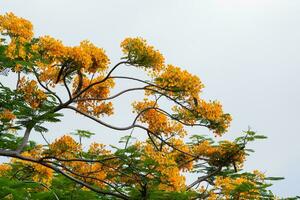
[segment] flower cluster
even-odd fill
[[[78,89],[79,85],[82,85],[81,90],[85,90],[88,86],[89,87],[83,94],[81,94],[80,98],[85,100],[78,100],[77,104],[77,108],[82,111],[89,114],[96,116],[109,115],[113,114],[113,107],[111,102],[105,102],[105,99],[109,97],[110,91],[110,89],[114,87],[114,82],[111,78],[103,82],[100,81],[102,81],[104,77],[100,75],[101,76],[95,77],[97,78],[90,79],[86,77],[83,77],[81,81],[83,81],[79,84],[80,80],[78,76],[74,81],[73,86],[73,90],[74,92]],[[90,87],[88,85],[95,84],[94,86]]]
[[[156,163],[155,167],[156,171],[159,171],[161,175],[160,178],[159,190],[170,191],[179,191],[184,189],[185,187],[185,178],[180,172],[180,167],[179,169],[176,163],[176,157],[175,155],[171,153],[169,148],[165,148],[164,147],[162,151],[159,151],[155,150],[154,146],[148,143],[144,144],[144,148],[145,156],[141,158],[146,161],[147,159],[154,160]]]
[[[231,115],[227,113],[224,113],[222,106],[219,102],[215,101],[206,102],[206,101],[201,99],[196,100],[195,98],[196,103],[194,103],[192,108],[189,110],[182,107],[176,106],[173,107],[173,110],[179,117],[181,119],[185,122],[190,124],[194,124],[198,121],[203,125],[212,130],[215,134],[220,136],[227,131],[229,127],[232,120]]]
[[[104,187],[103,180],[105,180],[107,175],[111,170],[103,165],[99,162],[94,162],[88,163],[90,162],[81,161],[79,156],[82,151],[81,145],[76,142],[71,136],[65,135],[60,138],[56,140],[50,145],[49,149],[43,153],[50,157],[54,156],[55,158],[62,159],[61,163],[76,174],[78,178],[86,182],[91,184],[95,184],[99,187]],[[97,143],[92,143],[88,151],[88,155],[96,157],[110,155],[110,151],[105,149],[105,145]],[[63,161],[66,159],[75,159],[72,161]]]
[[[27,43],[32,39],[33,35],[33,27],[31,23],[31,22],[22,18],[16,16],[12,13],[7,13],[4,15],[0,15],[0,34],[4,35],[8,35],[11,39],[6,50],[6,56],[11,59],[17,58],[24,59],[26,58],[26,51],[24,45],[26,43]]]
[[[107,155],[111,154],[111,151],[110,151],[106,149],[105,150],[106,145],[94,142],[90,145],[88,152],[91,155],[97,156],[102,155]]]
[[[222,191],[222,195],[223,195],[225,199],[233,199],[238,198],[242,200],[253,199],[260,199],[261,196],[258,189],[256,189],[257,186],[255,181],[251,180],[247,177],[239,177],[235,178],[227,177],[217,177],[215,181],[215,189],[218,189]],[[253,189],[248,189],[239,191],[238,188],[242,185],[246,185],[249,187],[253,187]]]
[[[214,121],[220,119],[223,114],[223,111],[222,106],[219,102],[215,101],[211,102],[207,102],[203,100],[200,100],[199,105],[196,109],[196,112],[200,114],[202,118],[203,118],[210,121]]]
[[[51,183],[53,176],[53,170],[40,164],[28,161],[17,159],[13,159],[11,163],[20,164],[22,165],[20,166],[24,171],[28,170],[28,173],[31,173],[31,176],[33,181],[43,183],[47,185],[51,185]],[[42,146],[43,145],[38,145],[34,149],[22,153],[22,156],[35,159],[40,159],[42,156],[44,150]]]
[[[208,140],[204,140],[198,144],[193,146],[192,150],[194,154],[200,157],[208,159],[210,164],[214,166],[223,166],[230,165],[234,164],[236,168],[237,167],[241,168],[245,160],[245,156],[246,156],[245,152],[240,146],[235,143],[228,141],[222,141],[217,145],[212,145]]]
[[[11,37],[20,39],[19,40],[19,42],[26,42],[30,41],[33,36],[33,27],[30,21],[27,20],[20,17],[15,16],[13,13],[7,13],[4,15],[0,15],[0,33],[6,35],[6,34],[10,36]]]
[[[33,80],[28,80],[24,77],[22,77],[19,82],[19,86],[18,90],[22,92],[24,96],[23,96],[25,100],[31,107],[35,109],[39,107],[47,98],[47,95],[42,91],[44,90],[39,89],[37,85],[37,82]]]
[[[154,47],[147,44],[146,40],[138,37],[136,38],[126,38],[120,45],[125,56],[124,58],[128,60],[129,63],[137,66],[140,67],[147,69],[156,73],[160,71],[164,68],[164,58],[162,54],[158,51],[154,49]]]
[[[0,120],[11,121],[15,119],[17,117],[12,113],[13,112],[7,109],[3,109],[5,110],[0,111]]]
[[[96,47],[95,45],[90,42],[86,40],[85,40],[81,42],[79,46],[70,48],[68,50],[68,58],[70,58],[74,63],[74,65],[76,65],[80,67],[83,67],[86,72],[90,73],[101,72],[105,71],[110,63],[109,59],[105,53],[105,51],[101,48]]]
[[[61,158],[68,159],[76,157],[78,153],[82,152],[81,145],[76,142],[71,136],[65,135],[60,138],[56,139],[53,143],[50,144],[49,149],[46,153],[50,155],[50,156],[54,156],[58,158]]]
[[[206,196],[208,200],[222,199],[226,200],[235,199],[247,200],[250,199],[266,199],[266,191],[260,190],[265,187],[265,175],[257,170],[255,170],[251,173],[246,173],[238,175],[230,176],[216,176],[213,186],[210,188],[206,188],[202,185],[199,191]],[[272,199],[276,200],[280,198],[272,196],[268,196],[267,200],[268,199]]]
[[[161,88],[167,95],[178,98],[179,99],[186,99],[192,101],[193,101],[193,99],[198,97],[201,90],[204,86],[201,82],[199,78],[196,76],[191,74],[185,70],[183,70],[178,67],[172,65],[168,65],[163,71],[160,75],[155,78],[155,84]]]
[[[175,160],[179,169],[183,171],[191,171],[193,168],[193,161],[191,148],[181,139],[175,138],[171,138],[169,142],[172,146],[173,147],[174,147],[172,151],[170,152]],[[175,148],[177,149],[174,149]]]
[[[49,64],[54,64],[51,62],[58,63],[66,56],[66,48],[61,41],[51,37],[52,36],[41,36],[43,37],[39,37],[37,42],[31,46],[32,50],[41,54],[43,58],[43,59],[47,60],[51,63]]]
[[[153,133],[158,134],[162,134],[166,136],[175,135],[182,137],[186,135],[186,132],[182,124],[176,121],[168,119],[168,118],[165,114],[158,110],[157,111],[158,106],[156,105],[155,101],[151,101],[145,98],[143,102],[137,102],[133,103],[134,112],[139,113],[137,114],[141,113],[139,119],[142,123],[144,123],[148,124],[148,129]]]
[[[208,128],[209,128],[215,131],[213,132],[218,135],[222,135],[225,131],[226,132],[229,127],[230,123],[232,119],[230,115],[223,112],[222,106],[219,102],[215,101],[211,102],[207,102],[203,100],[200,100],[198,107],[195,109],[197,114],[198,115],[199,115],[201,119],[209,122]]]
[[[26,57],[27,56],[26,51],[24,46],[17,41],[17,39],[13,38],[12,37],[11,41],[7,47],[6,52],[5,52],[7,57],[11,59],[19,58],[20,59],[24,60]],[[16,71],[18,70],[13,70]]]
[[[90,42],[86,40],[82,41],[79,46],[70,47],[68,46],[64,46],[61,41],[48,36],[39,37],[38,42],[31,46],[34,52],[38,52],[41,56],[43,62],[37,62],[37,66],[39,67],[41,79],[43,81],[47,81],[49,80],[53,83],[57,83],[57,79],[63,77],[58,77],[61,68],[65,68],[65,74],[74,72],[75,71],[79,71],[89,73],[103,73],[108,67],[110,63],[109,59],[102,48],[99,48]],[[46,63],[43,61],[47,61]]]
[[[0,177],[3,176],[11,170],[13,168],[8,164],[0,164]]]
[[[55,87],[55,83],[57,82],[57,79],[59,72],[60,69],[57,64],[53,63],[54,64],[50,64],[41,62],[36,62],[36,64],[39,70],[39,80],[46,83],[50,86]]]

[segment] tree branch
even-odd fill
[[[60,103],[61,105],[62,103],[62,101],[58,95],[54,92],[49,89],[49,88],[42,84],[41,80],[39,79],[39,75],[35,69],[33,67],[33,71],[38,82],[41,87],[42,87],[48,92],[57,98],[57,99]]]
[[[23,156],[18,153],[19,152],[13,151],[6,151],[0,150],[0,155],[5,156],[17,158],[22,160],[29,161],[35,163],[37,163],[53,170],[61,174],[67,178],[83,186],[84,186],[93,191],[100,194],[114,196],[119,198],[121,199],[128,200],[130,199],[126,196],[112,192],[108,191],[102,190],[84,182],[68,174],[62,170],[50,164],[43,162],[45,161],[38,160],[28,157]]]
[[[129,63],[125,61],[121,61],[123,62],[120,62],[114,66],[102,80],[96,82],[91,84],[77,93],[73,98],[73,100],[77,98],[82,94],[95,85],[105,82],[108,78],[109,79],[110,76],[115,69],[122,64],[127,64]]]
[[[145,127],[140,125],[134,124],[131,125],[126,127],[117,127],[109,124],[98,119],[83,112],[72,106],[66,106],[66,108],[73,110],[88,118],[89,118],[98,123],[109,128],[116,130],[122,131],[129,130],[135,127],[142,129],[149,132],[150,133],[161,141],[165,144],[166,144],[171,147],[175,150],[176,150],[182,153],[190,156],[193,157],[199,158],[199,156],[196,156],[191,154],[187,152],[185,152],[179,149],[173,145],[166,141],[161,138],[151,131]]]
[[[215,171],[211,172],[211,173],[204,176],[200,177],[195,181],[188,186],[187,185],[186,191],[190,190],[191,188],[200,183],[213,176],[220,172],[222,170],[222,166],[219,166]]]
[[[63,78],[63,83],[65,87],[69,97],[70,100],[72,97],[70,90],[66,82],[66,77],[67,73]]]
[[[21,153],[26,145],[27,145],[29,139],[30,133],[33,127],[34,126],[30,126],[26,127],[25,131],[21,144],[17,147],[16,151],[17,153]]]

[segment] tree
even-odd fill
[[[0,164],[0,197],[10,199],[166,199],[272,199],[276,198],[268,188],[272,184],[268,181],[281,178],[267,177],[259,171],[247,172],[243,171],[243,163],[252,150],[245,147],[248,143],[265,137],[250,130],[245,131],[242,136],[232,141],[216,141],[209,136],[203,135],[189,135],[184,127],[205,127],[216,137],[221,137],[227,130],[231,121],[231,116],[223,111],[222,106],[219,101],[207,101],[199,96],[204,86],[198,77],[173,65],[165,65],[163,55],[141,38],[127,38],[120,44],[124,55],[119,63],[111,67],[109,59],[104,50],[87,41],[82,41],[77,47],[66,46],[60,41],[49,36],[33,37],[32,24],[25,19],[15,16],[12,12],[0,16],[1,45],[0,50],[0,70],[2,75],[17,76],[15,89],[0,83],[0,156],[12,157],[9,163]],[[118,147],[93,142],[87,150],[83,148],[82,139],[91,137],[95,134],[85,130],[74,130],[73,136],[65,134],[51,143],[46,140],[47,129],[44,122],[59,123],[65,109],[72,110],[76,114],[82,115],[103,126],[120,131],[132,131],[129,135],[122,138]],[[111,101],[125,93],[136,91],[145,91],[145,100],[133,102],[132,107],[136,117],[125,127],[117,127],[102,120],[103,116],[113,116],[113,105]],[[117,74],[116,69],[123,66],[146,71],[150,81]],[[131,81],[144,85],[139,87],[128,88],[113,95],[109,94],[117,79]],[[40,133],[45,139],[45,144],[39,144],[28,139],[32,132]],[[133,128],[148,136],[145,141],[134,140],[132,136]],[[185,173],[191,173],[195,179],[192,183],[186,184]],[[167,101],[172,104],[170,108],[163,109],[158,105]],[[61,94],[60,89],[64,90],[65,94]]]

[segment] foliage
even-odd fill
[[[0,83],[0,155],[12,158],[9,162],[0,165],[0,199],[179,199],[277,199],[269,189],[271,182],[281,178],[267,177],[259,171],[245,172],[242,167],[251,150],[246,148],[247,143],[266,138],[249,130],[233,141],[221,140],[217,142],[211,138],[221,136],[227,132],[232,119],[230,115],[224,111],[219,101],[207,101],[200,96],[204,86],[199,78],[176,66],[166,64],[162,54],[142,38],[127,38],[120,44],[124,55],[116,65],[110,67],[110,61],[104,50],[85,40],[77,46],[71,47],[50,36],[34,37],[31,23],[27,20],[16,16],[12,12],[0,16],[0,70],[2,75],[17,76],[15,88],[6,86]],[[86,149],[81,141],[96,134],[86,130],[76,130],[72,133],[61,136],[51,143],[46,140],[48,130],[44,122],[59,123],[64,109],[72,110],[103,126],[120,131],[132,131],[129,135],[121,138],[119,146],[110,146],[97,142],[93,143]],[[141,101],[132,102],[133,112],[136,116],[132,123],[125,127],[117,127],[102,120],[103,116],[110,116],[114,114],[112,100],[126,93],[139,90],[145,91],[145,98]],[[144,70],[149,74],[150,82],[134,77],[112,75],[120,65]],[[117,81],[121,79],[145,84],[144,86],[129,88],[113,95],[109,94]],[[212,137],[200,134],[191,136],[185,129],[189,127],[204,127],[212,132]],[[28,139],[33,132],[42,134],[46,144],[38,144]],[[134,129],[148,136],[146,140],[133,140],[132,134]],[[188,173],[198,178],[188,185],[185,176]],[[159,105],[167,101],[173,105],[168,109],[162,109]],[[62,89],[65,93],[61,94]]]

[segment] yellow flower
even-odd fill
[[[197,101],[197,105],[193,105],[192,110],[193,111],[190,111],[184,108],[178,106],[174,106],[173,109],[174,112],[181,116],[183,121],[192,124],[193,124],[198,121],[197,120],[205,122],[205,126],[212,130],[215,134],[220,136],[227,131],[229,127],[232,120],[231,115],[223,112],[222,106],[219,102],[215,101],[206,102],[205,100],[199,99]]]
[[[53,38],[49,36],[40,37],[37,43],[31,46],[32,51],[37,52],[48,62],[35,62],[40,71],[40,81],[51,81],[51,86],[54,86],[57,80],[60,69],[64,66],[64,67],[68,66],[68,70],[74,71],[79,70],[83,73],[85,72],[90,73],[95,73],[97,72],[101,74],[107,69],[110,63],[109,59],[106,55],[104,50],[95,46],[95,45],[90,42],[86,40],[81,42],[79,46],[71,47],[64,46],[61,41]]]
[[[66,47],[64,46],[60,40],[55,39],[50,36],[43,36],[41,37],[40,37],[37,43],[31,46],[32,50],[35,51],[39,52],[43,57],[52,61],[53,62],[58,60],[64,57],[67,51],[66,52]]]
[[[92,99],[90,100],[78,101],[77,104],[77,108],[82,111],[89,114],[99,117],[99,116],[108,115],[112,115],[113,113],[113,105],[111,102],[96,100],[99,99],[104,99],[108,97],[109,97],[110,92],[111,88],[113,88],[115,83],[114,83],[113,79],[109,79],[104,82],[95,85],[90,88],[82,94],[80,98],[88,99]],[[82,90],[89,86],[91,84],[93,84],[103,80],[104,76],[100,75],[100,76],[90,79],[86,77],[83,77],[82,84]],[[79,78],[78,77],[74,79],[73,86],[73,92],[75,92],[78,86],[79,82]]]
[[[105,145],[104,144],[96,143],[95,142],[91,144],[88,151],[89,154],[98,156],[103,155],[107,155],[111,153],[111,151],[105,149]]]
[[[193,98],[197,98],[201,90],[204,86],[200,80],[197,76],[191,74],[185,70],[182,70],[178,67],[172,65],[168,65],[159,76],[157,76],[154,83],[162,88],[170,90],[164,92],[170,96],[174,96],[180,99],[186,99],[194,101],[193,100]]]
[[[11,59],[17,58],[21,59],[25,59],[27,55],[25,49],[24,44],[28,42],[32,39],[33,35],[33,27],[31,23],[27,20],[24,19],[16,16],[12,13],[7,13],[4,15],[0,15],[0,34],[4,35],[8,35],[10,38],[10,42],[7,47],[6,52],[5,52],[7,57]]]
[[[154,47],[147,44],[146,40],[138,37],[136,38],[126,38],[120,45],[124,54],[125,54],[125,58],[130,62],[128,63],[135,65],[139,67],[144,67],[144,68],[149,70],[154,73],[157,73],[161,71],[164,67],[164,58],[162,54],[158,51],[154,49]]]
[[[4,15],[0,15],[0,32],[3,34],[8,34],[10,37],[15,38],[19,38],[19,42],[23,43],[26,42],[30,41],[33,36],[33,27],[30,21],[26,20],[26,19],[15,16],[14,14],[10,12],[11,13],[7,13]]]
[[[49,83],[50,86],[54,87],[57,80],[57,79],[59,72],[60,68],[58,66],[57,67],[55,62],[50,64],[41,62],[36,62],[37,67],[40,71],[39,76],[39,78],[41,82],[45,82]]]
[[[148,143],[147,142],[144,146],[144,151],[146,156],[142,157],[143,160],[149,159],[149,158],[157,162],[156,169],[158,171],[161,173],[159,188],[160,190],[173,191],[180,191],[184,189],[185,189],[185,178],[180,172],[180,170],[176,163],[176,158],[175,154],[170,152],[170,149],[165,148],[164,147],[162,151],[156,151],[153,146]]]
[[[90,64],[85,66],[85,70],[90,73],[101,72],[102,72],[107,69],[109,64],[110,64],[109,58],[106,56],[105,51],[101,48],[96,47],[96,46],[89,41],[85,40],[81,42],[79,47],[81,48],[83,52],[86,52],[89,56],[91,60],[91,62]]]
[[[10,165],[6,164],[0,164],[0,177],[4,175],[12,169],[12,167]]]
[[[220,189],[221,191],[220,195],[224,196],[226,200],[227,199],[233,199],[237,198],[242,200],[255,199],[260,199],[260,194],[258,189],[255,188],[257,187],[256,183],[246,177],[239,177],[235,178],[227,177],[216,177],[214,189]],[[234,192],[235,189],[241,185],[241,184],[245,184],[250,185],[254,188],[246,191],[236,191]]]
[[[155,101],[149,101],[149,100],[145,98],[143,102],[137,102],[133,103],[134,112],[138,113],[142,112],[142,114],[139,119],[142,123],[144,123],[148,124],[148,129],[152,132],[156,134],[164,134],[165,136],[169,136],[174,133],[181,137],[185,136],[186,132],[182,124],[176,121],[168,119],[168,117],[164,114],[152,108],[159,108],[157,107],[159,106],[155,105]]]
[[[92,73],[99,72],[103,73],[108,67],[110,63],[109,59],[106,55],[104,50],[101,48],[96,47],[95,45],[90,42],[86,40],[85,40],[81,42],[79,46],[72,47],[68,47],[67,50],[67,54],[65,60],[65,62],[69,62],[75,68],[79,69],[83,68],[85,72]]]
[[[4,111],[0,111],[0,121],[2,119],[12,121],[10,120],[14,120],[16,117],[10,110],[6,109],[2,110]]]
[[[44,90],[39,89],[37,85],[37,82],[33,80],[25,80],[27,79],[23,77],[20,79],[18,91],[19,90],[24,94],[24,98],[27,103],[33,108],[35,109],[39,107],[47,98],[47,95],[42,91]]]
[[[261,180],[264,180],[265,178],[265,174],[261,172],[258,170],[254,170],[253,172],[254,176],[255,174],[257,178]]]
[[[65,135],[60,138],[55,140],[54,142],[50,144],[49,149],[50,150],[48,153],[53,156],[57,156],[56,157],[68,159],[73,158],[80,152],[82,151],[81,146],[81,145],[76,142],[71,136]]]
[[[40,164],[22,160],[18,159],[12,159],[12,163],[19,163],[23,165],[25,169],[26,168],[30,168],[34,170],[29,173],[33,173],[31,175],[33,181],[43,183],[49,186],[51,185],[51,183],[53,176],[53,170]],[[37,145],[35,148],[29,151],[23,152],[22,155],[23,156],[31,158],[38,159],[42,157],[42,154],[44,150],[42,147],[42,145]]]

